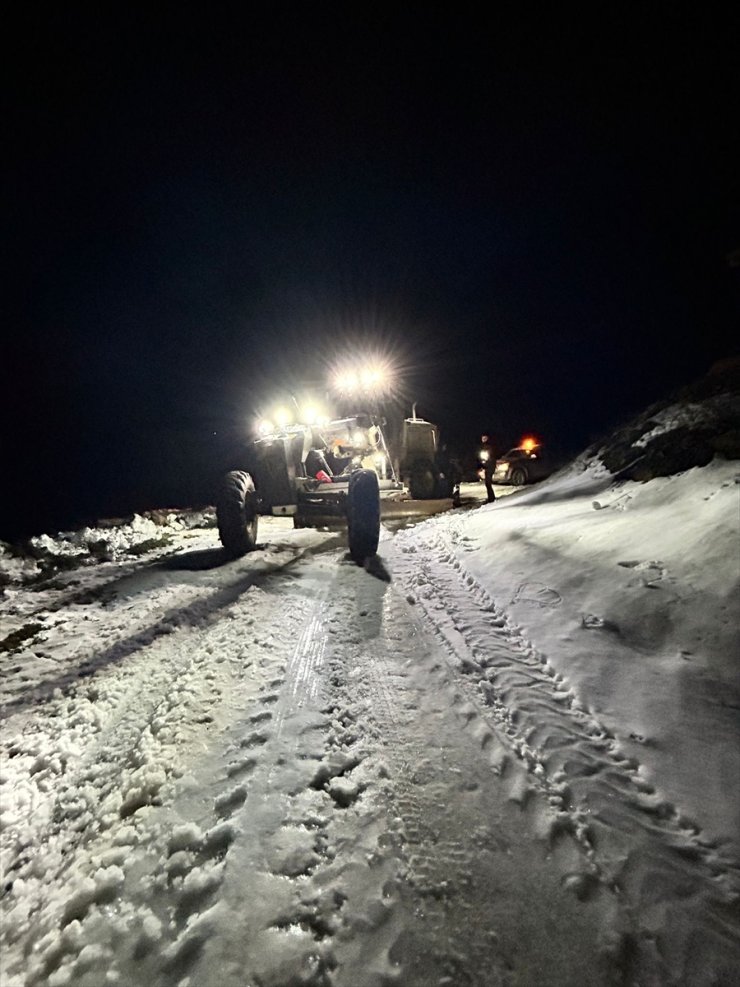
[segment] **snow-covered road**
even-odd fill
[[[294,529],[282,518],[262,523],[259,550],[238,561],[224,559],[212,528],[192,528],[137,562],[106,562],[13,596],[12,619],[37,644],[3,656],[3,754],[0,795],[3,876],[2,987],[39,985],[189,987],[557,985],[730,983],[740,961],[737,906],[740,881],[736,866],[648,782],[637,764],[466,567],[465,512],[382,534],[379,557],[365,570],[348,561],[341,535]]]

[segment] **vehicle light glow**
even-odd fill
[[[377,368],[364,369],[360,374],[360,382],[363,387],[368,390],[372,390],[382,383],[383,376],[382,372]]]
[[[259,435],[264,436],[274,431],[274,427],[272,422],[266,419],[264,419],[258,423],[257,430]]]
[[[490,453],[486,450],[481,450],[479,454],[479,459],[483,462],[488,462],[490,457]]]
[[[336,388],[341,392],[351,394],[356,392],[359,388],[360,381],[356,372],[350,371],[342,371],[337,374],[335,380]]]
[[[378,397],[391,390],[394,374],[390,363],[380,358],[368,358],[353,361],[337,368],[333,373],[333,387],[340,393],[346,396],[355,396]]]
[[[530,453],[540,444],[534,437],[528,436],[523,438],[520,444],[520,448],[524,449],[526,452]]]

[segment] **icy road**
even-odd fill
[[[462,514],[383,534],[378,558],[365,570],[348,561],[341,535],[294,530],[285,519],[262,521],[259,550],[236,562],[224,559],[212,528],[193,528],[166,549],[136,561],[103,563],[14,598],[16,625],[38,630],[22,667],[6,656],[3,676],[2,851],[2,986],[146,987],[337,987],[510,985],[729,984],[738,968],[737,872],[659,799],[604,727],[466,569]]]

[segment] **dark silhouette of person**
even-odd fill
[[[496,496],[493,487],[493,473],[495,468],[496,458],[495,450],[488,434],[483,434],[481,437],[482,448],[481,449],[481,460],[483,461],[484,477],[487,495],[487,501],[490,503],[496,501]]]

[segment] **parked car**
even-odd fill
[[[497,459],[493,476],[493,483],[521,486],[544,479],[550,475],[555,470],[552,462],[545,449],[539,444],[525,443],[520,446],[509,450],[505,455]]]

